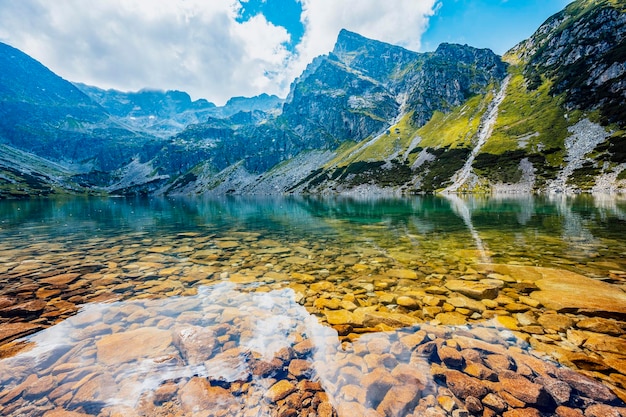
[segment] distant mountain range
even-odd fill
[[[192,101],[186,92],[145,90],[129,93],[67,82],[17,49],[0,43],[0,198],[10,198],[69,193],[122,194],[331,193],[530,192],[626,191],[626,4],[615,0],[577,0],[546,21],[534,34],[501,57],[489,50],[443,43],[432,53],[417,53],[342,30],[331,53],[316,58],[293,84],[286,99],[265,95],[252,98],[234,98],[221,108],[205,100]]]

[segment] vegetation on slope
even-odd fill
[[[392,159],[396,157],[400,154],[407,151],[411,144],[415,136],[417,129],[413,126],[412,121],[413,112],[404,115],[396,124],[391,126],[381,135],[374,139],[368,138],[358,143],[348,142],[337,149],[337,156],[327,164],[327,167],[335,166],[342,167],[359,162],[383,161]]]
[[[453,148],[462,147],[470,147],[477,133],[480,123],[481,118],[486,110],[490,101],[493,99],[493,92],[483,95],[475,95],[462,105],[458,106],[448,113],[437,111],[426,125],[419,129],[418,133],[421,138],[420,146],[436,148],[447,147]]]
[[[550,80],[545,80],[535,89],[528,88],[526,79],[521,72],[521,68],[512,68],[512,78],[505,98],[500,106],[498,117],[492,134],[483,147],[483,152],[496,154],[523,149],[530,153],[534,153],[556,148],[563,149],[564,141],[568,134],[567,127],[577,121],[581,117],[579,112],[567,114],[563,108],[563,97],[550,95],[551,84]],[[557,153],[550,157],[549,162],[555,165],[562,163],[563,153]]]

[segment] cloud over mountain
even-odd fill
[[[240,20],[241,2],[234,0],[213,0],[209,2],[200,0],[101,0],[90,2],[79,0],[22,0],[18,2],[0,1],[0,13],[3,23],[0,29],[0,40],[21,49],[67,79],[108,88],[135,90],[146,87],[183,90],[191,93],[194,98],[205,97],[220,104],[233,96],[252,96],[263,92],[285,95],[290,83],[313,57],[330,51],[341,27],[356,31],[371,37],[417,49],[436,0],[379,2],[374,0],[344,0],[340,2],[328,0],[300,0],[303,11],[301,17],[305,32],[300,43],[290,50],[290,29],[273,24],[262,13],[245,20]]]

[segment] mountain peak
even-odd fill
[[[376,40],[371,39],[354,32],[342,28],[339,33],[332,53],[337,56],[340,57],[344,55],[362,51],[368,51],[381,48],[387,48],[391,47],[396,48],[400,48],[400,47]]]
[[[381,82],[389,77],[391,73],[399,71],[408,64],[419,58],[420,54],[401,47],[380,41],[367,38],[359,34],[342,29],[339,33],[335,46],[331,54],[332,59],[337,60],[351,69],[359,71],[363,74],[378,80]]]
[[[355,32],[350,31],[344,28],[342,28],[339,33],[337,39],[338,43],[342,41],[349,40],[371,40]]]

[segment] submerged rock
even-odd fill
[[[446,280],[445,287],[451,291],[459,293],[466,296],[477,300],[486,299],[493,299],[497,297],[499,292],[500,286],[497,284],[472,281],[468,281],[461,279]]]
[[[105,365],[116,365],[144,358],[154,358],[162,355],[171,344],[173,339],[170,332],[153,327],[146,327],[124,332],[107,335],[96,342],[97,353],[98,361]]]

